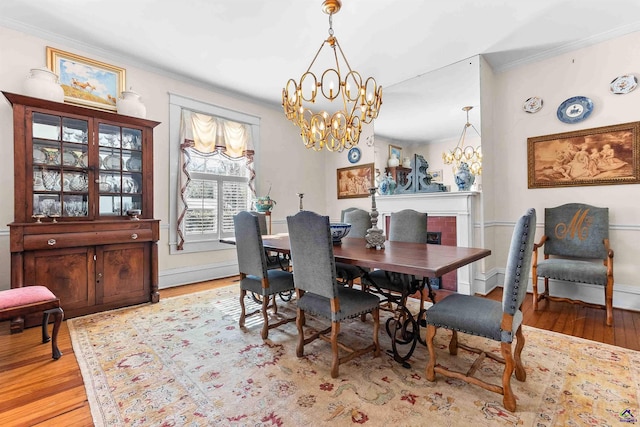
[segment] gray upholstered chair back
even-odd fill
[[[597,258],[606,259],[607,251],[603,243],[604,239],[608,239],[609,229],[609,223],[608,208],[602,208],[580,203],[572,203],[545,209],[545,234],[548,238],[544,246],[544,255],[553,255],[584,258]]]
[[[393,241],[419,243],[427,244],[427,214],[409,209],[391,213],[389,229],[389,240]]]
[[[341,216],[341,222],[352,224],[348,236],[346,237],[365,238],[368,229],[372,228],[371,217],[368,211],[358,208],[350,208],[342,211]]]
[[[251,214],[257,217],[259,221],[260,233],[262,235],[267,235],[268,233],[267,223],[266,219],[266,215],[263,213],[258,212],[254,211],[249,211]]]
[[[531,208],[517,222],[513,232],[506,266],[502,305],[503,312],[513,315],[519,310],[526,295],[531,265],[536,225],[536,213],[535,209]]]
[[[248,275],[256,276],[259,278],[267,277],[266,268],[266,257],[261,235],[258,217],[247,211],[242,211],[234,216],[234,223],[236,246],[239,268],[239,272]]]
[[[295,287],[299,289],[329,298],[335,298],[338,293],[338,288],[329,217],[319,215],[310,211],[300,211],[296,215],[287,217],[292,260],[294,265],[293,270]]]

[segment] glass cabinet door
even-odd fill
[[[142,158],[142,130],[107,124],[101,122],[98,126],[99,166],[98,188],[99,194],[99,216],[125,216],[129,210],[142,210],[142,173],[143,169]]]
[[[89,122],[85,120],[34,112],[31,131],[33,176],[32,184],[33,192],[33,204],[32,215],[36,218],[50,217],[55,221],[60,217],[88,217],[89,181],[89,163],[88,138]]]

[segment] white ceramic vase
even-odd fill
[[[392,154],[390,158],[388,160],[388,167],[395,167],[399,166],[400,162],[396,155],[397,154]]]
[[[35,68],[30,70],[30,74],[24,82],[23,87],[25,95],[38,98],[45,99],[57,102],[64,102],[64,91],[58,81],[58,75],[45,68]]]
[[[119,114],[142,118],[146,118],[146,107],[142,102],[139,94],[131,90],[127,91],[123,91],[120,98],[116,102],[117,113]]]
[[[405,157],[402,164],[404,168],[411,168],[411,159],[409,157]]]

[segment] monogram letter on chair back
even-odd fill
[[[545,209],[545,233],[540,242],[535,245],[532,269],[533,291],[533,301],[534,309],[538,309],[538,302],[543,299],[574,303],[606,309],[606,323],[611,327],[613,319],[612,309],[613,289],[613,251],[609,245],[609,226],[608,209],[577,203],[570,203],[558,207]],[[605,293],[604,304],[594,304],[585,302],[579,299],[551,296],[549,290],[549,279],[557,281],[590,284],[603,286]],[[545,287],[542,293],[538,293],[538,277],[543,277]],[[540,259],[538,252],[539,247],[544,249],[544,258]]]

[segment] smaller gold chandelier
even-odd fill
[[[286,117],[301,129],[301,134],[305,147],[320,151],[325,147],[330,151],[342,151],[358,144],[363,123],[370,123],[377,117],[382,103],[382,87],[378,86],[374,78],[370,77],[364,81],[358,72],[352,70],[337,40],[333,35],[332,16],[341,9],[341,0],[324,0],[323,11],[329,15],[329,37],[323,42],[307,70],[301,77],[299,83],[292,79],[287,82],[282,94],[282,104]],[[320,74],[320,81],[311,70],[326,43],[333,49],[333,58],[335,62],[335,68],[329,68]],[[325,110],[315,113],[305,103],[315,105],[316,101],[340,104],[337,111],[330,113]],[[320,93],[324,98],[318,97]]]
[[[479,145],[475,148],[471,146],[465,146],[465,139],[468,127],[471,127],[480,138],[480,134],[474,126],[469,121],[469,111],[474,107],[470,106],[466,106],[461,109],[466,112],[467,118],[466,123],[463,128],[460,138],[455,148],[455,149],[443,153],[442,157],[445,164],[454,164],[454,172],[458,170],[462,162],[467,163],[472,174],[476,175],[480,175],[482,171],[482,155],[481,146]]]

